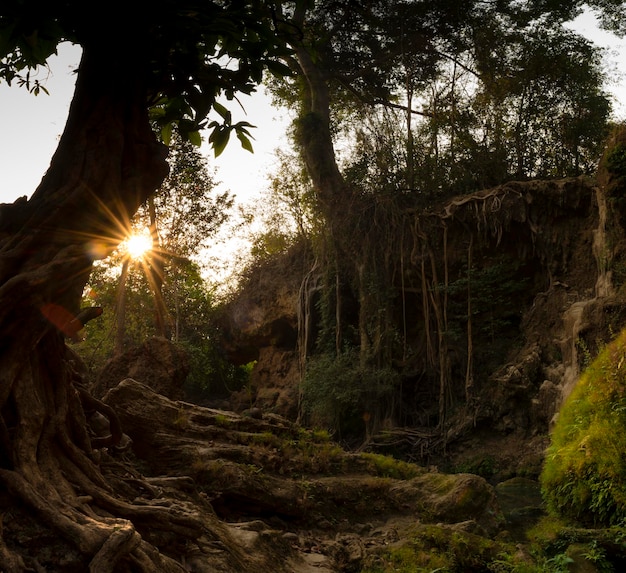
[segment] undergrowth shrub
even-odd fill
[[[311,426],[329,429],[340,437],[353,437],[364,433],[377,425],[381,420],[390,415],[393,405],[393,398],[399,384],[399,374],[388,368],[376,368],[360,365],[358,351],[350,351],[336,356],[332,354],[324,354],[310,358],[302,384],[303,406]]]
[[[550,510],[557,514],[584,524],[602,526],[620,523],[626,519],[626,330],[619,337],[604,349],[585,371],[560,411],[558,420],[554,428],[541,477],[542,492]]]
[[[617,177],[621,179],[626,178],[626,145],[623,143],[618,143],[609,153],[606,160],[608,170]]]

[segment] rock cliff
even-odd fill
[[[444,309],[448,338],[439,349],[451,381],[451,403],[444,426],[428,427],[432,416],[390,421],[363,445],[374,451],[393,451],[420,463],[457,467],[483,463],[489,457],[493,475],[537,471],[554,416],[576,382],[580,370],[626,323],[624,236],[623,178],[611,171],[605,157],[596,177],[506,183],[495,188],[451,199],[411,215],[424,232],[439,278],[424,289],[416,278],[425,260],[419,253],[406,261],[402,273],[404,315],[414,318],[404,329],[415,352],[398,365],[407,387],[421,376],[422,398],[436,403],[438,377],[426,359],[426,339],[438,335],[423,305],[424,292],[439,288],[446,293]],[[248,401],[233,400],[234,409],[253,406],[294,419],[297,415],[301,377],[302,290],[312,277],[313,261],[307,249],[299,245],[286,254],[256,268],[248,282],[228,308],[225,318],[228,352],[241,363],[256,360]],[[624,131],[608,144],[607,157],[624,142]],[[414,389],[402,398],[410,403],[418,393]],[[471,296],[459,292],[472,288]],[[473,309],[465,309],[471,297]],[[464,331],[455,337],[454,328]]]

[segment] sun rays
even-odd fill
[[[152,238],[148,232],[144,232],[142,233],[135,233],[130,235],[125,241],[124,247],[129,257],[134,260],[141,259],[145,256],[152,250],[153,246]]]

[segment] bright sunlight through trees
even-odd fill
[[[125,247],[128,254],[132,259],[141,259],[146,253],[152,249],[152,239],[148,232],[134,234],[128,237]]]

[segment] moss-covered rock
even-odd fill
[[[553,432],[541,478],[542,489],[549,508],[559,514],[586,524],[607,525],[618,523],[626,519],[626,426],[626,330],[620,336],[606,347],[584,373],[562,408]]]

